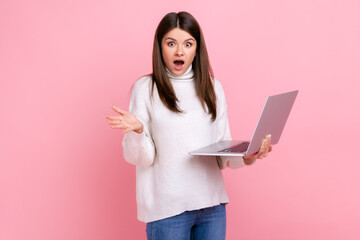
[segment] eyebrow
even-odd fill
[[[164,40],[169,40],[178,41],[176,39],[169,37],[168,37]],[[188,38],[190,39],[186,39],[185,42],[188,41],[194,41],[194,42],[196,41],[192,38]]]

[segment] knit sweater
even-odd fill
[[[223,88],[218,80],[213,79],[214,88],[217,98],[217,117],[215,121],[211,121],[211,115],[205,112],[200,101],[196,95],[194,74],[191,66],[182,76],[175,76],[168,71],[168,75],[178,99],[178,105],[184,113],[176,113],[169,110],[160,99],[155,85],[153,95],[151,97],[151,88],[152,80],[151,76],[145,76],[137,80],[133,87],[130,101],[129,112],[135,115],[143,125],[143,132],[139,134],[132,131],[124,135],[123,142],[123,152],[125,160],[130,163],[136,165],[136,193],[138,220],[145,222],[149,222],[162,219],[180,214],[185,211],[194,210],[229,202],[221,170],[227,166],[234,168],[245,166],[243,157],[190,156],[188,152],[221,140],[231,140],[230,132],[227,114],[227,107]]]

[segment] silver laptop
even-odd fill
[[[251,141],[245,141],[227,140],[218,142],[188,153],[191,155],[236,156],[243,156],[250,155],[259,151],[263,139],[269,134],[271,134],[271,144],[274,145],[278,143],[291,110],[299,90],[289,92],[268,97],[253,135]]]

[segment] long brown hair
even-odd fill
[[[174,90],[167,74],[166,67],[162,57],[161,41],[166,33],[175,28],[179,28],[187,32],[194,37],[197,43],[196,53],[192,65],[194,73],[196,92],[205,111],[212,116],[212,122],[216,119],[217,110],[216,103],[216,96],[212,79],[214,76],[211,68],[203,34],[199,25],[195,18],[190,14],[186,12],[178,12],[180,13],[171,12],[164,16],[157,27],[154,39],[152,63],[153,70],[152,77],[152,89],[154,89],[154,84],[156,84],[160,99],[169,110],[180,113],[182,112],[177,103],[178,100]]]

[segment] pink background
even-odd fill
[[[227,239],[266,240],[337,239],[360,240],[360,159],[359,155],[360,91],[360,1],[311,0],[193,1],[58,1],[0,1],[0,240],[45,240],[145,239],[145,224],[136,221],[135,168],[123,161],[121,143],[123,134],[108,127],[104,115],[113,113],[109,106],[114,104],[127,109],[131,85],[139,77],[150,72],[153,35],[158,22],[169,11],[187,10],[195,16],[202,26],[215,76],[223,83],[227,96],[233,138],[250,138],[267,96],[296,89],[300,91],[281,140],[269,157],[248,168],[223,171],[229,196]]]

